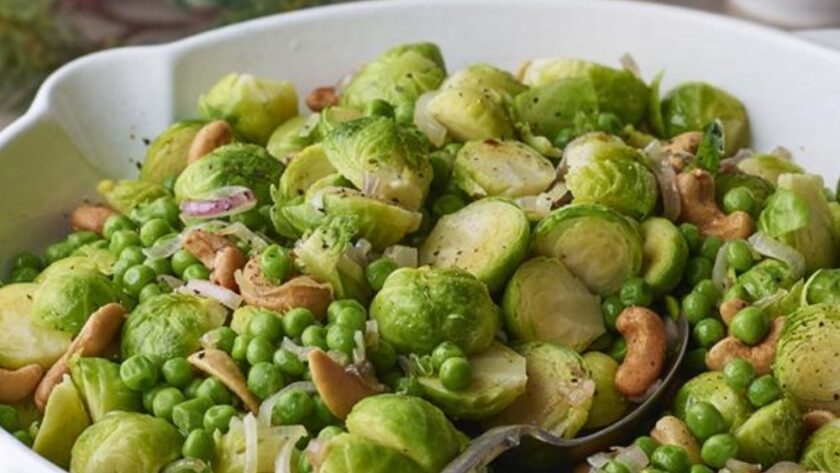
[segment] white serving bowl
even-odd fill
[[[723,87],[747,103],[751,118],[755,148],[766,150],[783,143],[810,170],[824,174],[831,186],[839,173],[835,164],[840,156],[840,54],[775,30],[717,16],[651,4],[582,0],[409,0],[350,4],[277,16],[228,27],[164,46],[119,49],[83,58],[61,69],[45,83],[27,114],[0,133],[0,256],[4,258],[26,248],[38,249],[68,230],[67,213],[84,198],[95,198],[94,187],[101,177],[134,176],[148,141],[174,120],[193,116],[197,97],[220,76],[233,70],[292,80],[303,96],[313,87],[333,83],[376,54],[399,42],[432,40],[442,47],[450,71],[479,60],[515,69],[525,58],[575,56],[617,65],[620,55],[631,52],[649,80],[659,69],[666,69],[664,89],[685,80],[704,80]],[[0,433],[0,473],[35,473],[60,471],[4,433]]]

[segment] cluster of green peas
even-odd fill
[[[0,428],[10,433],[19,441],[27,446],[31,447],[39,426],[38,421],[33,422],[27,430],[22,427],[19,414],[17,409],[12,406],[4,404],[0,404]]]

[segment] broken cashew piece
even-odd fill
[[[12,403],[20,401],[28,397],[34,392],[44,375],[44,370],[39,364],[30,364],[15,370],[8,370],[0,368],[0,403]]]
[[[662,151],[666,153],[683,153],[692,155],[696,154],[703,136],[702,132],[698,131],[688,131],[690,132],[685,132],[671,138],[662,145]]]
[[[746,301],[737,297],[733,297],[723,302],[720,306],[719,310],[721,318],[727,327],[730,325],[733,318],[738,312],[751,305]]]
[[[345,420],[355,404],[367,397],[385,392],[385,387],[374,377],[369,368],[360,370],[356,365],[343,366],[334,360],[322,350],[316,349],[309,352],[308,361],[313,381],[319,394],[329,409],[338,419]]]
[[[84,204],[76,208],[72,213],[70,218],[73,229],[77,231],[91,231],[102,237],[105,221],[110,217],[118,213],[107,206],[101,205]]]
[[[267,279],[262,272],[259,258],[253,258],[246,264],[244,269],[236,274],[236,280],[244,301],[248,304],[265,308],[282,313],[297,307],[304,307],[310,310],[318,320],[323,320],[334,293],[330,285],[321,283],[308,276],[297,276],[280,285],[276,285]]]
[[[246,380],[242,372],[230,356],[226,352],[216,349],[208,349],[194,353],[188,357],[188,362],[198,369],[218,379],[229,389],[240,398],[246,407],[253,413],[258,413],[260,402],[252,392],[248,389]]]
[[[225,237],[198,229],[190,232],[185,236],[182,246],[185,250],[201,261],[204,266],[211,270],[210,281],[213,283],[235,291],[237,287],[235,276],[236,271],[243,268],[247,261],[246,255],[226,237]]]
[[[696,439],[690,431],[688,427],[683,421],[676,417],[672,416],[663,416],[655,425],[650,434],[651,437],[662,445],[674,445],[683,448],[687,453],[692,464],[701,463],[700,448]]]
[[[715,188],[713,176],[702,168],[677,174],[676,183],[679,191],[681,203],[681,219],[697,226],[701,234],[705,236],[713,236],[726,240],[746,239],[753,233],[754,225],[752,217],[747,212],[737,211],[727,215],[720,210],[715,199]]]
[[[305,101],[308,108],[315,112],[319,112],[325,108],[338,104],[338,96],[334,87],[327,86],[325,87],[319,87],[310,92]]]
[[[830,411],[826,410],[812,410],[803,414],[802,418],[805,431],[809,434],[814,432],[824,425],[837,419],[836,415]]]
[[[110,303],[100,308],[90,316],[75,339],[71,343],[63,355],[47,372],[43,377],[37,387],[34,394],[34,400],[38,409],[43,412],[53,388],[62,381],[63,376],[69,372],[69,361],[71,357],[77,354],[84,357],[98,356],[107,350],[118,335],[125,319],[126,311],[119,303]]]
[[[616,328],[626,341],[627,349],[625,357],[615,374],[615,385],[618,392],[627,397],[637,397],[643,395],[658,379],[664,365],[667,345],[667,337],[664,323],[659,315],[647,308],[634,306],[624,309],[619,315],[616,321]]]
[[[769,333],[760,344],[752,346],[745,344],[733,336],[729,336],[720,341],[709,350],[706,356],[706,367],[713,371],[720,371],[730,361],[736,358],[742,358],[750,362],[753,366],[757,375],[762,375],[770,373],[777,343],[784,327],[784,317],[778,317],[773,320]]]
[[[230,125],[226,122],[222,120],[217,120],[209,123],[203,126],[194,137],[188,152],[187,158],[187,162],[191,164],[216,149],[227,144],[231,143],[233,134]]]

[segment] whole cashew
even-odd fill
[[[737,313],[750,305],[750,304],[742,299],[734,297],[723,302],[720,306],[719,310],[721,318],[727,327],[730,325],[732,320]]]
[[[12,403],[17,402],[26,398],[34,392],[44,375],[44,370],[39,364],[30,364],[15,370],[8,370],[0,368],[0,403]]]
[[[206,349],[193,354],[188,357],[188,362],[201,371],[215,377],[241,399],[245,405],[251,412],[256,413],[259,409],[260,402],[252,392],[248,389],[246,380],[241,370],[226,352],[216,349]]]
[[[646,308],[633,306],[623,310],[616,320],[616,328],[625,338],[627,348],[625,357],[615,374],[614,380],[617,391],[627,397],[636,397],[645,393],[650,386],[654,384],[659,377],[665,362],[666,348],[666,333],[665,326],[661,318],[654,312]]]
[[[211,282],[231,290],[237,290],[238,287],[235,278],[235,273],[244,267],[248,260],[244,253],[237,246],[228,246],[217,252],[214,258],[213,269],[210,278]]]
[[[809,434],[814,432],[824,425],[837,419],[836,415],[830,411],[826,410],[812,410],[803,414],[802,418],[805,430]]]
[[[61,381],[64,375],[69,372],[68,363],[71,357],[77,354],[84,356],[97,356],[101,354],[111,346],[113,340],[118,336],[125,318],[126,311],[120,304],[110,303],[100,308],[90,316],[75,339],[71,343],[63,355],[47,372],[43,377],[35,390],[34,401],[39,410],[43,412],[52,389]]]
[[[784,326],[784,317],[778,317],[773,320],[769,333],[759,345],[751,346],[745,344],[733,336],[729,336],[720,341],[709,350],[706,356],[706,365],[710,370],[719,371],[730,361],[736,358],[742,358],[750,362],[758,375],[764,375],[771,371],[776,346]]]
[[[367,366],[360,371],[356,365],[342,366],[320,349],[309,351],[308,362],[313,381],[322,399],[329,409],[338,419],[345,420],[355,404],[367,397],[381,393],[385,391],[385,387],[373,376],[371,367]]]
[[[676,181],[681,201],[681,216],[682,220],[695,224],[704,236],[713,236],[726,240],[746,239],[753,233],[754,225],[752,217],[747,212],[737,211],[727,215],[718,208],[715,198],[715,188],[713,176],[703,169],[694,169],[694,170],[678,174]]]
[[[226,122],[222,120],[217,120],[209,123],[203,126],[194,137],[188,152],[187,159],[187,163],[193,163],[216,149],[227,144],[231,143],[233,134],[230,125]]]
[[[651,437],[662,445],[674,445],[683,448],[687,453],[692,464],[702,463],[700,453],[700,448],[698,442],[684,422],[678,418],[673,416],[666,416],[659,419],[650,433]]]
[[[337,105],[338,101],[338,96],[334,87],[329,86],[327,87],[319,87],[315,89],[307,96],[305,101],[308,108],[315,112],[318,112],[329,106]]]
[[[322,320],[333,297],[331,285],[323,284],[308,276],[298,276],[280,285],[275,285],[263,275],[259,259],[253,257],[236,276],[241,295],[247,304],[266,308],[282,313],[296,307],[304,307],[308,309],[315,315],[317,319]]]
[[[102,236],[104,224],[106,220],[117,212],[108,207],[103,205],[83,204],[75,209],[71,214],[70,220],[73,228],[78,231],[91,231]]]

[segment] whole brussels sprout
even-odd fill
[[[77,439],[88,429],[91,423],[82,400],[72,382],[69,378],[65,377],[63,381],[53,388],[47,401],[42,419],[32,447],[34,451],[61,467],[66,468],[71,465],[71,452]],[[75,470],[71,468],[74,473],[78,471],[86,473],[88,470]]]
[[[284,161],[291,155],[300,151],[314,143],[311,134],[313,125],[309,122],[314,118],[300,115],[290,119],[284,122],[273,131],[266,144],[267,151],[276,159]]]
[[[517,351],[526,358],[527,374],[526,392],[497,416],[488,421],[492,425],[531,424],[537,425],[560,437],[573,438],[586,423],[592,404],[595,391],[595,383],[591,378],[591,374],[583,359],[575,351],[558,344],[546,342],[530,342],[517,347]]]
[[[422,267],[400,269],[391,274],[380,291],[375,297],[370,308],[370,317],[378,322],[381,337],[395,347],[399,353],[428,354],[443,341],[455,342],[466,354],[477,353],[490,345],[500,326],[498,309],[493,302],[485,286],[473,276],[463,270]]]
[[[101,307],[109,303],[118,301],[118,292],[110,280],[99,271],[81,268],[77,268],[63,273],[55,273],[49,278],[43,281],[34,292],[32,310],[35,316],[48,326],[74,335],[78,333],[91,314]]]
[[[144,473],[161,471],[164,466],[180,457],[183,438],[174,426],[162,419],[139,413],[113,412],[106,416],[83,432],[73,447],[70,471],[74,473],[109,473],[117,470],[123,473]]]
[[[750,128],[747,112],[743,104],[736,98],[723,90],[702,82],[690,82],[679,85],[668,93],[664,98],[661,104],[666,136],[671,137],[690,131],[701,131],[710,122],[718,118],[723,123],[725,132],[725,155],[732,155],[738,150],[748,146],[750,142]]]
[[[716,371],[703,373],[691,379],[680,388],[675,397],[673,409],[676,416],[685,420],[687,411],[690,406],[699,402],[707,402],[713,404],[723,417],[730,431],[734,431],[743,424],[752,413],[752,408],[743,390],[735,390],[726,384],[723,372]]]
[[[614,358],[601,352],[594,351],[583,354],[583,360],[589,368],[596,387],[591,409],[584,428],[589,429],[594,429],[612,424],[623,416],[629,406],[629,402],[617,391],[614,380],[619,364]]]
[[[508,139],[514,137],[514,130],[510,118],[504,105],[498,101],[498,96],[492,92],[468,87],[448,87],[440,90],[430,101],[427,106],[428,113],[438,122],[445,127],[452,137],[460,141],[494,139]]]
[[[488,64],[478,63],[469,66],[454,73],[444,81],[442,88],[462,89],[467,88],[479,90],[492,95],[495,102],[501,104],[509,104],[515,96],[528,88],[516,80],[512,74]]]
[[[827,409],[840,416],[840,363],[838,363],[837,347],[840,342],[840,306],[828,304],[818,304],[801,308],[786,318],[785,325],[776,348],[775,361],[773,366],[774,374],[780,385],[797,403],[802,409]]]
[[[775,295],[780,291],[790,289],[796,281],[790,267],[785,263],[777,260],[769,259],[765,259],[754,266],[750,269],[739,276],[737,280],[738,285],[742,288],[751,301],[755,301]]]
[[[147,203],[168,195],[167,190],[161,185],[153,182],[141,180],[121,180],[117,181],[109,180],[101,180],[97,186],[97,191],[105,201],[109,207],[123,214],[128,214],[135,208],[142,204]]]
[[[44,281],[50,278],[54,275],[70,272],[76,269],[84,269],[93,270],[109,276],[112,274],[112,269],[117,260],[116,256],[106,248],[101,248],[90,245],[86,245],[77,249],[69,256],[56,261],[48,266],[35,278],[34,282],[39,283]]]
[[[467,271],[474,275],[492,291],[500,289],[519,263],[526,256],[530,235],[530,224],[524,212],[516,205],[508,201],[497,199],[485,199],[470,204],[454,213],[442,217],[435,225],[419,250],[419,263],[439,268],[459,268]]]
[[[187,156],[193,140],[204,124],[204,121],[191,120],[187,121],[176,122],[155,138],[147,149],[140,173],[140,179],[158,184],[162,184],[165,179],[179,175],[187,165]]]
[[[737,167],[746,174],[756,176],[761,178],[772,184],[776,184],[780,175],[788,173],[793,174],[800,174],[806,171],[789,159],[784,157],[772,154],[756,154],[745,159],[738,163]]]
[[[288,200],[305,195],[308,189],[318,180],[336,172],[320,145],[313,145],[307,147],[295,155],[281,176],[278,190],[273,195],[274,201]]]
[[[637,223],[604,206],[588,204],[571,204],[554,211],[535,226],[532,241],[532,250],[535,254],[556,257],[579,279],[583,281],[592,292],[604,296],[616,293],[627,279],[639,274],[642,264],[642,242]]]
[[[0,290],[0,331],[3,335],[0,339],[0,367],[13,370],[36,362],[47,370],[65,352],[70,343],[72,334],[57,330],[43,323],[32,311],[33,297],[39,285],[28,283],[5,285]]]
[[[803,424],[800,411],[794,402],[787,398],[783,398],[763,407],[755,412],[740,426],[734,432],[738,445],[738,458],[747,462],[770,466],[782,461],[795,461],[802,439],[804,432]]]
[[[205,120],[225,120],[231,125],[237,135],[252,143],[265,145],[273,131],[285,121],[296,116],[298,112],[298,98],[294,87],[288,82],[257,77],[249,74],[232,73],[223,77],[205,94],[199,98],[198,109],[199,115]]]
[[[359,110],[366,110],[369,104],[376,100],[383,100],[394,106],[396,119],[402,123],[410,123],[413,117],[415,102],[423,93],[437,89],[446,77],[444,61],[439,48],[431,43],[415,43],[400,45],[390,49],[368,64],[352,78],[351,82],[342,92],[339,98],[340,104],[353,107]]]
[[[467,438],[454,427],[440,410],[425,400],[413,396],[394,394],[383,394],[366,398],[354,406],[345,423],[349,433],[377,444],[400,452],[429,473],[439,472],[466,446]]]
[[[514,338],[524,341],[540,340],[558,342],[579,352],[583,350],[606,331],[598,298],[590,293],[586,286],[572,275],[557,258],[541,256],[527,261],[518,268],[508,283],[502,302],[505,327]]]
[[[270,203],[270,187],[276,184],[284,170],[284,166],[276,160],[263,148],[255,145],[236,143],[220,147],[189,165],[176,180],[174,191],[177,202],[206,198],[216,190],[229,186],[243,186],[249,188],[255,195],[259,204]]]
[[[123,326],[121,342],[122,359],[135,355],[143,355],[159,365],[171,358],[188,356],[200,347],[199,340],[204,333],[223,324],[227,316],[226,309],[214,300],[186,294],[174,293],[152,297],[139,304],[133,311]]]
[[[399,451],[376,443],[352,434],[341,434],[328,440],[320,456],[319,473],[350,473],[363,471],[367,473],[429,473]]]
[[[836,420],[824,425],[808,438],[804,446],[800,460],[800,464],[810,470],[831,473],[840,473],[840,420]]]
[[[323,148],[334,168],[355,186],[369,196],[394,203],[413,210],[419,209],[429,189],[433,176],[433,171],[427,157],[428,142],[420,133],[399,126],[393,121],[384,117],[367,117],[343,124],[327,136],[323,144]]]
[[[598,98],[592,82],[585,78],[571,77],[540,85],[521,93],[514,99],[512,108],[514,120],[521,126],[525,125],[531,134],[544,137],[553,142],[560,133],[571,129],[576,135],[588,130],[597,119],[598,109]]]
[[[547,189],[556,178],[556,172],[551,162],[533,149],[521,142],[511,140],[505,141],[485,140],[468,142],[459,150],[453,164],[452,179],[455,184],[472,197],[498,196],[515,197],[539,194]]]
[[[809,304],[815,304],[826,303],[836,305],[840,305],[840,269],[823,269],[814,273],[809,279],[803,291],[804,300]]]
[[[83,357],[76,357],[70,360],[70,372],[73,382],[85,404],[93,422],[97,422],[110,412],[115,411],[140,411],[142,407],[140,393],[129,389],[121,379],[119,371],[119,365],[103,358]]]

